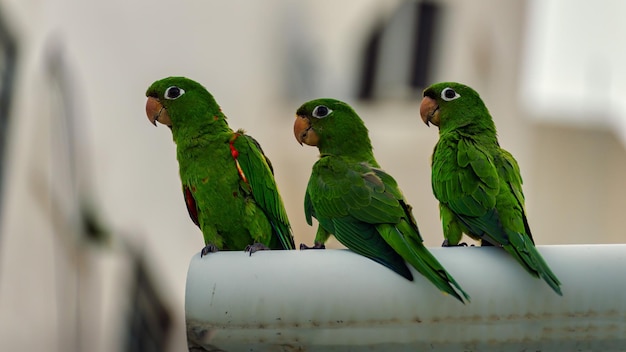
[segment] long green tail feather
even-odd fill
[[[558,294],[562,296],[562,292],[560,288],[561,283],[556,276],[551,270],[540,254],[532,243],[524,239],[521,234],[516,234],[516,240],[511,242],[511,244],[502,247],[508,252],[534,277],[541,278]]]
[[[415,239],[410,235],[403,234],[414,231],[407,222],[402,221],[396,226],[385,224],[377,227],[383,238],[408,262],[434,285],[440,290],[451,295],[461,302],[470,301],[470,297],[427,249],[422,242]]]

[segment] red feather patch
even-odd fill
[[[246,183],[248,183],[248,180],[243,171],[238,161],[239,151],[235,148],[234,144],[235,140],[240,136],[240,133],[235,133],[232,138],[231,138],[229,143],[231,154],[233,158],[235,161],[237,170],[242,180]]]
[[[199,227],[200,227],[198,217],[198,213],[195,199],[193,195],[191,190],[186,186],[184,186],[184,197],[186,205],[189,215],[194,223]]]

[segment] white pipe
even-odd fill
[[[465,305],[442,293],[413,269],[415,280],[410,282],[381,265],[347,250],[261,251],[249,256],[242,252],[217,252],[200,258],[199,254],[192,256],[188,272],[186,291],[186,320],[190,346],[216,347],[229,351],[359,351],[427,350],[440,351],[603,350],[623,350],[626,345],[626,245],[563,245],[559,246],[539,246],[539,251],[562,283],[563,297],[556,295],[543,280],[533,278],[507,254],[499,248],[483,247],[429,248],[434,255],[473,299]]]

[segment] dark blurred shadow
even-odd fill
[[[1,6],[0,9],[0,220],[3,213],[2,211],[4,182],[6,170],[5,171],[6,161],[6,150],[9,127],[10,127],[11,109],[13,98],[13,93],[17,68],[17,40],[12,34],[8,27]]]
[[[421,94],[421,90],[428,85],[431,79],[433,60],[436,55],[436,39],[444,10],[444,6],[440,2],[426,1],[403,1],[389,18],[381,18],[372,28],[364,44],[358,87],[357,97],[362,100],[373,100],[379,98],[411,98],[416,94]]]

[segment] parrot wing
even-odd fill
[[[504,246],[504,249],[508,252],[532,275],[544,279],[548,284],[557,294],[562,295],[560,287],[561,283],[537,250],[534,243],[525,212],[524,202],[524,198],[521,186],[522,182],[518,164],[511,154],[505,150],[499,149],[496,159],[502,187],[508,187],[501,194],[500,198],[507,210],[503,209],[504,222],[508,221],[505,228],[514,230],[509,232],[510,245]]]
[[[323,227],[334,234],[341,243],[355,252],[371,259],[391,269],[409,280],[414,278],[401,257],[380,235],[374,225],[384,223],[395,223],[399,222],[403,212],[399,202],[369,165],[362,163],[355,163],[348,166],[343,161],[335,162],[339,158],[331,157],[322,157],[315,165],[305,198],[305,209],[308,221],[311,215],[315,216]],[[312,204],[316,204],[314,212]]]
[[[416,221],[412,214],[412,207],[406,202],[402,193],[395,180],[381,169],[373,168],[372,170],[378,179],[385,185],[385,189],[397,200],[402,213],[398,222],[390,224],[382,224],[377,226],[377,230],[390,246],[440,290],[453,296],[461,302],[464,303],[462,296],[467,300],[471,299],[467,294],[454,279],[428,250],[423,243],[423,239],[420,235]]]
[[[405,201],[396,181],[387,173],[366,163],[353,163],[349,165],[342,161],[331,162],[340,158],[327,157],[320,159],[314,168],[314,173],[318,176],[309,183],[309,193],[320,223],[329,231],[333,232],[336,238],[350,249],[387,267],[411,281],[413,277],[405,263],[405,259],[439,289],[452,295],[463,303],[463,298],[454,288],[455,286],[467,300],[469,297],[424,246],[409,205]]]
[[[277,234],[284,249],[295,249],[295,246],[287,214],[274,179],[273,170],[271,163],[256,140],[242,131],[238,131],[232,145],[237,153],[236,160],[240,169],[240,175],[250,186],[252,190],[252,195],[258,206],[263,210]]]
[[[312,224],[312,217],[313,217],[317,218],[316,213],[315,213],[309,192],[307,191],[305,194],[304,204],[305,216],[307,223],[310,227]]]
[[[500,185],[499,175],[493,160],[489,153],[477,144],[461,137],[455,147],[442,149],[451,155],[442,155],[433,162],[434,176],[439,182],[433,182],[433,191],[440,202],[448,206],[462,223],[469,229],[471,233],[486,239],[494,244],[509,244],[508,236],[500,221],[500,217],[496,208],[496,198],[498,194]],[[452,164],[448,160],[454,160],[457,162]],[[449,169],[451,164],[454,169]]]
[[[519,167],[513,156],[508,151],[501,149],[501,153],[499,175],[509,188],[515,199],[515,201],[521,211],[521,215],[526,233],[534,245],[534,240],[527,220],[524,203],[525,199],[522,190],[522,183],[523,183]]]

